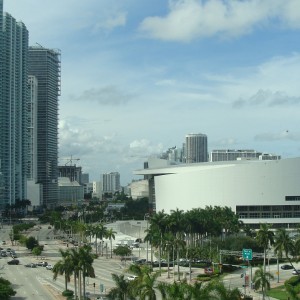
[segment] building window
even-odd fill
[[[258,213],[250,213],[249,218],[260,218],[260,214]]]
[[[262,213],[262,218],[271,218],[271,214],[269,213]]]
[[[273,218],[281,218],[281,213],[273,213]]]
[[[249,206],[249,210],[252,211],[260,211],[261,210],[261,206]]]
[[[290,212],[285,212],[281,215],[283,215],[283,218],[292,218],[292,213]]]
[[[285,201],[300,201],[300,196],[285,196]]]
[[[247,214],[245,213],[240,213],[239,216],[240,219],[244,219],[247,218]]]

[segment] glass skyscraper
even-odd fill
[[[35,76],[38,83],[37,106],[37,177],[38,183],[42,184],[43,194],[43,204],[49,207],[53,207],[57,204],[58,198],[58,98],[60,94],[60,51],[58,50],[44,48],[41,46],[36,46],[34,47],[29,47],[29,56],[28,63],[29,75]]]
[[[8,13],[3,14],[3,0],[0,0],[0,205],[2,208],[8,204],[13,204],[18,200],[22,200],[26,199],[26,170],[27,148],[27,135],[28,119],[26,115],[27,85],[28,39],[28,32],[26,27],[22,22],[18,22]]]

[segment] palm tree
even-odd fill
[[[141,284],[139,287],[141,291],[140,294],[140,299],[143,300],[156,300],[155,285],[157,277],[160,275],[160,272],[156,272],[152,274],[148,273],[144,274]]]
[[[92,265],[94,260],[94,256],[95,255],[91,254],[92,248],[89,246],[82,246],[84,247],[80,247],[78,253],[78,259],[79,257],[78,266],[79,266],[81,271],[82,271],[83,286],[83,290],[84,300],[85,298],[85,278],[88,277],[95,278],[95,273],[94,269]]]
[[[274,279],[274,276],[268,272],[264,272],[264,270],[262,267],[258,267],[260,268],[256,270],[255,273],[253,280],[255,289],[257,290],[261,288],[263,297],[263,300],[265,299],[265,293],[267,292],[265,291],[270,289],[270,279]]]
[[[70,251],[70,255],[73,265],[74,281],[75,299],[77,299],[77,278],[79,281],[80,270],[79,261],[79,257],[78,253],[75,248],[72,248]],[[81,285],[79,285],[79,294],[81,298]]]
[[[135,299],[132,295],[132,282],[128,281],[125,279],[123,273],[122,275],[112,274],[112,278],[115,284],[115,287],[111,289],[107,296],[108,296],[109,299],[114,300],[120,300]]]
[[[212,283],[213,289],[218,296],[218,300],[240,300],[242,295],[238,288],[230,289],[226,288],[223,282],[219,281],[213,281]]]
[[[70,254],[70,251],[64,251],[61,249],[59,249],[60,253],[62,257],[62,260],[59,260],[54,266],[52,272],[53,270],[53,279],[56,280],[58,275],[65,275],[65,290],[67,290],[67,285],[69,281],[70,283],[70,278],[74,270],[74,266],[73,261]]]
[[[150,230],[155,230],[159,232],[159,234],[160,238],[158,248],[159,246],[159,269],[161,272],[161,264],[162,248],[162,244],[163,234],[165,231],[167,224],[168,224],[167,215],[164,211],[162,211],[153,215],[150,220]]]
[[[266,270],[266,253],[269,246],[269,245],[273,245],[274,241],[274,232],[270,230],[272,226],[268,224],[264,223],[265,224],[260,224],[260,228],[257,233],[256,238],[259,245],[259,246],[263,247],[264,251],[264,273]]]
[[[282,258],[283,254],[284,253],[286,257],[289,261],[292,266],[294,267],[291,260],[289,256],[289,254],[294,252],[295,248],[294,242],[293,241],[290,237],[288,233],[285,228],[281,228],[279,229],[278,229],[275,236],[274,251],[278,256],[280,258]]]
[[[101,223],[97,225],[94,227],[93,233],[93,236],[95,236],[96,250],[96,254],[98,254],[98,248],[97,239],[99,238],[101,241],[101,254],[103,257],[103,238],[106,237],[107,229],[108,228],[104,227],[103,223]]]
[[[110,254],[111,252],[110,256],[112,259],[112,239],[115,239],[115,234],[118,232],[114,231],[111,227],[109,230],[108,228],[106,232],[106,236],[110,241]]]

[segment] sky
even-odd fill
[[[300,0],[294,0],[84,0],[53,0],[49,1],[33,0],[4,0],[4,11],[9,13],[18,21],[22,21],[29,31],[30,45],[39,44],[46,48],[61,49],[62,88],[59,104],[59,155],[61,163],[65,163],[72,157],[77,166],[81,166],[83,173],[90,173],[90,180],[101,181],[101,174],[109,172],[120,172],[122,185],[127,185],[133,179],[141,178],[133,175],[133,170],[141,169],[148,156],[156,155],[174,146],[181,148],[187,133],[202,133],[208,136],[208,150],[219,149],[248,149],[280,155],[284,158],[298,157],[300,153],[300,48]]]

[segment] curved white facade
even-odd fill
[[[168,212],[175,209],[189,210],[195,208],[205,208],[205,206],[228,206],[239,215],[240,219],[245,223],[256,224],[264,222],[282,225],[300,223],[300,158],[287,159],[272,161],[240,161],[209,163],[202,163],[198,164],[174,166],[166,168],[156,169],[147,169],[134,172],[141,175],[154,175],[154,182],[156,206],[156,211],[164,210]]]

